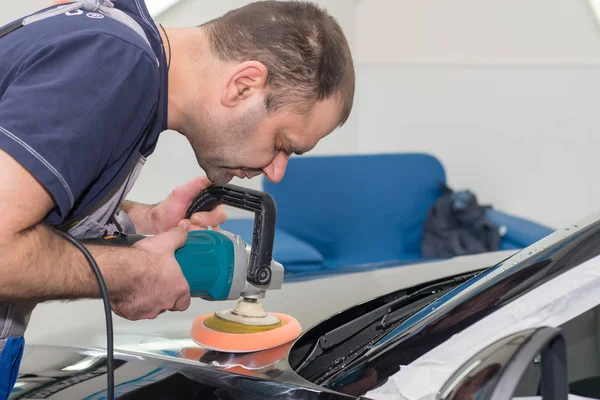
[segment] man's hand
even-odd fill
[[[202,212],[196,213],[189,219],[185,219],[186,212],[195,196],[214,184],[206,177],[197,177],[188,182],[177,187],[173,190],[165,200],[153,206],[145,205],[129,201],[123,202],[122,208],[133,220],[138,234],[151,235],[167,231],[176,226],[182,226],[186,231],[201,230],[210,226],[216,229],[222,223],[228,218],[223,206],[219,206],[210,212]]]
[[[166,232],[139,241],[133,247],[140,250],[140,262],[135,266],[138,266],[139,278],[136,282],[131,282],[130,290],[121,297],[111,299],[113,311],[118,315],[129,320],[153,319],[165,311],[184,311],[190,306],[190,288],[174,256],[175,251],[184,245],[187,235],[186,231],[181,227],[175,227]]]
[[[186,183],[175,188],[165,200],[153,207],[151,214],[154,228],[159,233],[170,229],[178,225],[189,231],[201,229],[211,226],[216,228],[227,219],[226,213],[222,205],[209,212],[199,212],[192,215],[191,219],[185,219],[185,215],[193,199],[202,191],[214,184],[206,177],[197,177]]]

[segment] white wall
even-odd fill
[[[359,63],[408,63],[457,64],[462,65],[476,63],[492,64],[521,63],[532,64],[563,63],[595,63],[600,61],[600,37],[588,0],[455,0],[451,1],[431,0],[360,0],[357,5],[357,57]]]
[[[401,152],[422,151],[435,154],[445,166],[450,184],[456,188],[471,188],[483,202],[490,202],[500,209],[556,226],[573,222],[593,210],[600,209],[600,187],[596,178],[600,140],[597,125],[600,100],[600,68],[571,66],[558,67],[494,66],[477,67],[372,65],[361,67],[359,107],[362,111],[359,119],[360,147],[363,152]]]
[[[362,0],[357,5],[356,43],[358,68],[359,147],[362,152],[389,152],[422,151],[436,154],[445,165],[451,186],[473,189],[481,200],[513,213],[555,226],[570,223],[600,207],[600,187],[596,184],[597,148],[600,143],[597,107],[600,99],[600,33],[588,0],[504,0],[500,1],[458,0],[447,2],[432,0]]]

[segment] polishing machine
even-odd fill
[[[212,185],[197,195],[189,206],[185,218],[189,219],[194,213],[211,210],[222,204],[248,211],[255,212],[254,227],[251,247],[239,235],[223,230],[197,230],[188,233],[186,243],[174,253],[190,288],[191,296],[211,301],[239,300],[234,309],[216,313],[222,319],[241,324],[252,326],[275,326],[280,322],[275,316],[263,312],[259,299],[264,298],[266,290],[280,289],[284,278],[284,267],[272,258],[276,216],[276,205],[272,197],[266,193],[233,185]],[[103,237],[102,244],[123,245],[130,246],[147,236],[118,233]]]

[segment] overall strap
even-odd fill
[[[114,3],[110,0],[80,0],[69,4],[61,5],[43,12],[29,16],[20,21],[15,22],[0,30],[0,38],[1,38],[22,27],[51,17],[81,9],[91,12],[96,12],[101,13],[118,21],[129,27],[143,39],[150,48],[151,46],[149,40],[142,27],[130,16],[126,13],[118,9],[114,8]]]

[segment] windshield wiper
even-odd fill
[[[314,343],[296,370],[299,375],[312,382],[318,384],[363,354],[374,345],[377,341],[412,315],[447,292],[479,273],[480,272],[469,274],[439,282],[427,286],[410,293],[406,292],[401,296],[358,317],[324,333]]]

